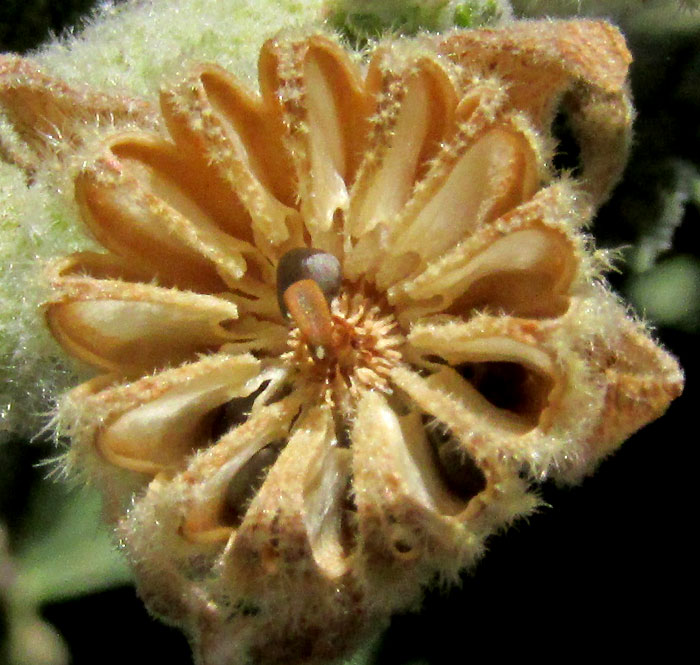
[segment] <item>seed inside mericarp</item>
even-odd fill
[[[341,507],[339,537],[342,550],[345,556],[349,555],[357,545],[358,539],[358,529],[357,506],[352,495],[352,482],[349,477],[344,492]]]
[[[283,441],[274,441],[257,451],[235,474],[228,483],[225,492],[221,515],[222,522],[228,526],[236,527],[240,525],[250,502],[262,485],[266,476],[266,471],[276,460],[283,446]]]
[[[438,469],[447,488],[461,500],[468,501],[486,488],[486,478],[483,472],[472,457],[451,433],[440,424],[435,422],[428,416],[423,416],[426,435],[434,450]]]
[[[550,393],[554,385],[551,378],[520,363],[499,361],[484,362],[463,364],[456,367],[457,371],[467,380],[490,402],[498,408],[510,411],[531,421],[535,426],[541,413],[547,406]]]
[[[233,398],[216,409],[212,417],[211,426],[211,433],[210,437],[212,442],[216,441],[232,429],[242,424],[248,419],[254,403],[257,398],[265,389],[268,385],[270,381],[265,381],[252,393],[246,396]]]
[[[339,292],[342,280],[341,268],[338,259],[330,253],[315,249],[307,248],[295,248],[285,253],[280,259],[277,269],[277,294],[280,310],[285,316],[289,315],[283,298],[285,292],[293,283],[306,279],[312,279],[318,284],[325,297],[329,302]]]

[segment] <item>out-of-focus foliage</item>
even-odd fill
[[[470,28],[497,24],[512,17],[509,3],[505,0],[384,0],[380,2],[373,0],[330,0],[328,4],[330,23],[356,47],[362,47],[370,41],[388,33],[413,35],[422,30],[429,31],[440,31],[455,27]]]
[[[700,22],[698,11],[700,4],[697,0],[511,0],[511,4],[516,15],[520,17],[533,17],[550,16],[554,17],[583,16],[605,18],[617,24],[627,33],[649,32],[657,34],[661,31],[668,31],[688,33],[698,29]]]
[[[17,528],[10,557],[8,542],[4,550],[0,543],[0,568],[4,573],[4,579],[0,582],[8,623],[8,631],[3,662],[18,665],[41,663],[56,665],[68,662],[68,650],[55,630],[41,619],[38,609],[43,605],[130,582],[131,577],[124,560],[116,549],[108,530],[100,521],[100,499],[95,491],[87,488],[69,490],[65,485],[49,481],[37,483],[29,500],[24,519]]]

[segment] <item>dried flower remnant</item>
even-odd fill
[[[480,555],[487,535],[538,505],[529,484],[543,478],[577,481],[635,430],[661,414],[682,389],[682,371],[607,291],[581,229],[610,190],[624,165],[631,113],[624,82],[630,57],[617,30],[600,21],[530,23],[380,43],[363,69],[328,35],[268,40],[259,57],[260,94],[247,91],[228,71],[204,64],[160,94],[160,121],[152,109],[76,146],[75,197],[82,218],[106,251],[77,253],[51,266],[54,297],[46,306],[47,323],[65,349],[103,372],[69,394],[60,408],[60,422],[72,440],[68,463],[89,473],[103,490],[108,517],[117,525],[148,607],[189,634],[198,663],[235,663],[247,653],[256,663],[311,661],[340,655],[397,610],[412,605],[433,577],[453,578]],[[581,178],[553,173],[551,124],[560,102],[567,105],[583,158]],[[17,114],[35,99],[29,70],[10,84],[0,79],[0,100]],[[76,91],[61,116],[65,123],[77,117],[81,97]]]

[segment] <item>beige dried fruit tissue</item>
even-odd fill
[[[31,175],[39,160],[52,159],[73,174],[80,217],[106,251],[76,253],[51,265],[52,298],[45,306],[47,325],[65,349],[100,372],[66,396],[59,409],[60,429],[71,437],[69,466],[87,472],[104,493],[106,511],[130,557],[140,593],[150,609],[187,632],[198,662],[215,665],[252,659],[259,663],[318,661],[345,653],[396,611],[413,604],[435,575],[452,580],[481,554],[488,534],[537,507],[529,485],[546,477],[576,482],[639,427],[659,416],[682,390],[682,370],[608,290],[600,274],[603,267],[581,232],[617,180],[626,160],[632,111],[625,83],[630,56],[618,31],[602,21],[513,23],[508,27],[381,41],[362,65],[328,34],[270,39],[260,52],[258,93],[218,66],[203,64],[162,88],[159,111],[142,102],[79,91],[38,72],[29,61],[5,58],[0,66],[0,99],[27,145],[13,159]],[[555,173],[551,124],[560,106],[566,109],[581,150],[581,174]],[[330,276],[327,259],[341,268]]]

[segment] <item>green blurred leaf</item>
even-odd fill
[[[680,226],[685,216],[687,206],[694,205],[700,208],[700,172],[696,166],[684,160],[674,159],[656,167],[657,179],[654,185],[657,191],[657,199],[658,213],[639,221],[640,233],[639,240],[631,251],[630,266],[635,272],[645,272],[652,268],[661,254],[672,248],[674,233]]]
[[[627,289],[630,298],[638,310],[655,324],[677,328],[689,332],[700,331],[700,260],[689,255],[680,255],[661,262],[653,268],[630,279]]]
[[[440,31],[455,27],[469,28],[489,24],[500,19],[504,10],[504,3],[500,3],[496,0],[465,0],[459,3],[452,0],[384,0],[380,2],[372,0],[335,0],[329,3],[329,14],[331,25],[342,34],[356,48],[364,48],[369,41],[380,38],[387,33],[395,33],[405,35],[414,35],[421,31]]]
[[[38,605],[97,591],[129,582],[131,578],[125,559],[117,552],[108,529],[102,522],[100,515],[100,498],[95,490],[86,488],[69,490],[61,484],[45,480],[36,491],[16,556],[17,574],[15,589],[25,602]]]

